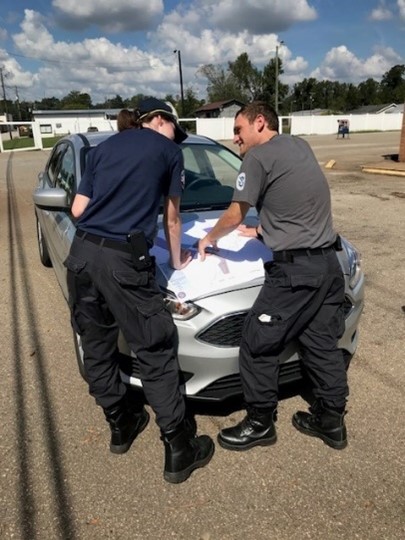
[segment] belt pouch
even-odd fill
[[[135,268],[138,271],[142,271],[148,269],[152,266],[152,260],[149,254],[149,251],[145,235],[143,231],[135,231],[127,235],[127,239],[130,244],[131,248],[131,253]]]

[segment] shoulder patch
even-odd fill
[[[246,180],[246,176],[245,173],[240,173],[237,178],[236,183],[236,189],[240,191],[242,191],[244,188]]]
[[[185,186],[185,172],[186,171],[182,170],[180,179],[181,183],[182,190],[184,190]]]

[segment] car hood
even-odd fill
[[[198,240],[206,235],[213,228],[221,212],[206,212],[182,214],[182,246],[192,252],[194,258],[184,270],[173,270],[169,264],[169,253],[166,242],[162,223],[160,220],[152,253],[156,258],[158,269],[158,280],[161,287],[172,292],[182,301],[198,299],[234,290],[238,290],[263,283],[264,273],[263,263],[272,260],[272,252],[261,242],[255,238],[241,237],[236,230],[218,241],[219,252],[207,254],[204,263],[199,257],[197,248]]]

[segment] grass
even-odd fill
[[[32,138],[13,138],[15,139],[4,141],[3,140],[3,144],[4,150],[10,150],[27,148],[31,148],[34,146],[34,142]]]
[[[54,146],[55,144],[62,136],[56,136],[58,137],[43,138],[42,140],[43,148],[50,148]]]
[[[29,148],[33,148],[34,144],[33,138],[25,137],[19,137],[11,140],[3,141],[4,150],[11,150]],[[61,138],[59,137],[52,137],[50,138],[43,138],[42,141],[43,148],[49,148],[53,147],[56,142]]]

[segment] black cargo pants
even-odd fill
[[[152,271],[135,271],[130,253],[93,243],[83,238],[75,237],[70,253],[65,262],[73,328],[81,336],[84,353],[84,365],[90,393],[101,407],[108,408],[115,405],[126,394],[126,387],[120,377],[117,356],[117,341],[120,328],[132,351],[137,355],[142,383],[145,395],[156,415],[156,421],[162,430],[172,429],[183,419],[185,411],[184,400],[179,388],[179,369],[177,357],[177,332],[171,315],[164,305],[163,298]]]
[[[280,355],[286,345],[295,338],[299,344],[301,356],[305,369],[313,384],[313,391],[315,398],[322,398],[328,406],[344,408],[348,392],[347,377],[343,353],[338,347],[338,341],[344,331],[344,277],[336,253],[332,248],[320,254],[296,256],[292,262],[270,262],[265,265],[265,282],[245,322],[240,350],[240,370],[244,397],[247,404],[259,408],[277,406],[279,365]]]

